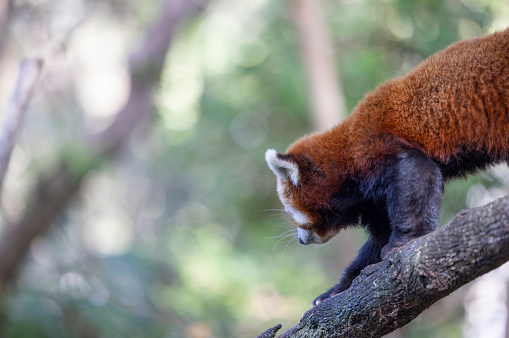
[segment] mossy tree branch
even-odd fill
[[[390,255],[388,259],[364,269],[348,290],[324,302],[305,313],[299,324],[278,337],[381,337],[409,323],[432,304],[474,279],[498,267],[509,260],[509,196],[505,196],[483,207],[462,211],[447,225],[400,248]],[[265,332],[265,337],[275,337],[277,331],[272,328]]]

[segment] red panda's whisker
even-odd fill
[[[265,212],[274,211],[285,212],[285,213],[287,212],[283,209],[266,209],[262,211]]]
[[[285,232],[279,235],[273,237],[267,238],[270,239],[276,239],[281,237],[285,237],[289,235],[289,234],[293,234],[295,229],[290,229]]]
[[[292,241],[297,239],[297,237],[293,237],[295,238],[291,238],[288,242],[285,247],[285,249],[283,253],[283,257],[285,255],[286,251],[286,250],[288,246]]]
[[[279,242],[280,243],[283,240],[291,237],[290,241],[297,238],[297,234],[295,233],[291,233],[287,234],[282,237],[277,241],[273,247],[273,253],[275,249],[275,248]]]

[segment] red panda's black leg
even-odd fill
[[[437,228],[442,197],[443,185],[442,175],[437,164],[419,150],[410,149],[398,155],[390,165],[386,173],[385,181],[387,204],[387,211],[391,224],[391,234],[388,244],[382,249],[382,259],[386,258],[393,249],[402,245],[413,239],[429,233]]]
[[[326,292],[315,299],[312,303],[312,307],[314,307],[326,299],[338,294],[349,288],[354,278],[358,276],[361,270],[370,264],[374,264],[380,261],[381,250],[384,244],[384,243],[379,242],[372,238],[370,238],[361,248],[356,258],[346,269],[339,283],[331,288]]]

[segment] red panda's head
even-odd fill
[[[314,161],[309,154],[294,153],[281,154],[270,148],[264,155],[268,165],[277,177],[277,191],[286,211],[297,225],[299,242],[303,244],[322,244],[327,242],[338,233],[348,220],[342,207],[333,202],[335,198],[335,194],[341,187],[342,182],[335,177],[334,178],[322,167]]]

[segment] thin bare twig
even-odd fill
[[[7,171],[11,156],[14,147],[23,122],[27,106],[32,96],[33,91],[40,73],[43,63],[41,59],[29,59],[21,61],[18,78],[13,92],[11,96],[6,109],[1,127],[0,136],[0,192],[1,192],[5,176]]]

